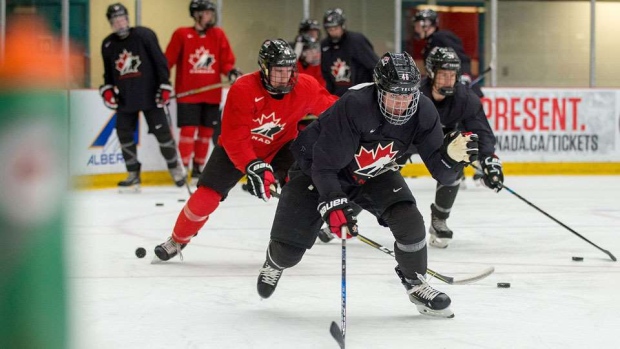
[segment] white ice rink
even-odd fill
[[[184,262],[177,258],[165,263],[150,265],[154,246],[166,240],[188,195],[183,187],[144,187],[141,194],[118,194],[115,189],[72,193],[71,202],[74,210],[67,235],[73,348],[295,348],[338,348],[328,329],[332,321],[340,322],[340,243],[316,244],[296,267],[286,270],[272,298],[262,301],[255,290],[258,271],[263,262],[277,200],[265,203],[235,188],[184,252]],[[620,264],[505,190],[497,194],[468,180],[468,188],[460,192],[448,224],[455,232],[455,239],[445,251],[429,247],[429,267],[445,275],[464,276],[494,265],[496,272],[487,278],[470,285],[448,285],[434,278],[430,284],[451,296],[454,319],[431,318],[418,314],[393,270],[396,262],[389,256],[355,239],[348,242],[347,348],[620,348]],[[620,257],[620,176],[589,177],[507,177],[507,186],[601,247]],[[408,180],[427,225],[430,220],[430,205],[434,197],[434,182],[428,177]],[[360,232],[393,250],[393,238],[388,230],[379,226],[370,214],[360,215]],[[138,260],[133,251],[140,246],[147,248],[147,257]],[[497,282],[511,282],[511,289],[497,288]],[[572,256],[584,257],[582,262],[571,261]]]

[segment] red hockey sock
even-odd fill
[[[214,132],[214,128],[201,126],[198,129],[198,137],[194,144],[194,162],[201,166],[205,164],[210,142]]]
[[[192,195],[179,214],[172,234],[173,240],[179,243],[188,243],[193,236],[195,236],[208,220],[209,216],[218,206],[221,199],[221,195],[212,189],[201,185]]]
[[[196,126],[182,126],[180,132],[179,147],[178,145],[181,158],[183,165],[187,167],[191,158],[194,145],[194,140],[197,128]]]

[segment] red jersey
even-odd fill
[[[222,131],[218,141],[223,147],[236,168],[245,173],[245,168],[249,162],[258,158],[269,163],[279,150],[287,143],[297,137],[298,132],[297,124],[307,114],[319,115],[336,101],[338,97],[331,94],[313,78],[304,74],[299,74],[297,83],[291,92],[285,95],[279,100],[272,97],[262,85],[260,72],[256,72],[245,75],[235,81],[229,90],[223,112],[222,123]]]
[[[320,85],[324,87],[326,86],[326,82],[323,77],[322,74],[320,65],[312,66],[313,65],[308,65],[304,69],[304,67],[300,61],[298,59],[297,63],[297,67],[300,74],[301,73],[313,76],[319,83]]]
[[[227,38],[223,30],[218,27],[213,27],[206,30],[205,34],[201,36],[193,27],[181,27],[174,32],[165,52],[169,69],[176,65],[175,91],[180,93],[221,82],[221,74],[226,74],[234,67],[235,58]],[[201,103],[220,104],[222,92],[219,88],[179,98],[179,103]]]

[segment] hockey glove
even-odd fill
[[[470,132],[464,133],[457,131],[452,131],[445,135],[443,144],[441,150],[445,164],[456,171],[460,171],[461,169],[477,159],[478,153],[478,136]]]
[[[173,90],[171,85],[167,84],[161,84],[158,89],[156,94],[155,101],[158,108],[162,108],[170,103],[170,98]]]
[[[239,77],[242,75],[243,75],[243,73],[235,68],[232,68],[228,73],[227,75],[228,79],[231,83],[234,83],[237,79]]]
[[[255,159],[246,166],[246,173],[248,181],[248,192],[253,195],[267,202],[271,196],[270,187],[275,185],[276,182],[271,165],[259,159]]]
[[[327,196],[329,197],[318,205],[318,210],[322,218],[328,225],[332,233],[342,238],[341,233],[341,226],[346,225],[349,233],[346,238],[358,235],[357,219],[351,206],[349,205],[348,200],[342,193],[333,193]]]
[[[104,85],[100,87],[100,93],[103,99],[104,105],[108,108],[114,110],[118,109],[117,96],[113,85]]]
[[[483,173],[482,180],[485,185],[496,192],[498,192],[502,189],[504,177],[501,162],[497,156],[493,155],[485,158],[481,161],[481,165]]]

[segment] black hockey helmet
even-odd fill
[[[447,70],[451,70],[456,71],[458,77],[460,75],[461,63],[460,59],[456,53],[453,48],[447,47],[434,47],[429,54],[426,59],[425,63],[425,67],[427,71],[428,76],[432,79],[434,78],[435,74],[438,69]]]
[[[401,125],[407,122],[413,115],[416,111],[420,95],[419,86],[421,75],[413,59],[407,52],[399,53],[386,52],[381,58],[374,69],[374,79],[378,92],[378,96],[380,108],[389,123],[396,125]],[[385,104],[390,104],[393,108],[395,104],[406,99],[408,104],[400,108],[400,112],[396,112]]]
[[[305,19],[300,22],[298,34],[304,34],[311,30],[317,30],[320,32],[321,27],[320,26],[317,20],[313,19]]]
[[[106,12],[106,16],[109,22],[112,18],[116,17],[123,16],[128,16],[128,11],[126,7],[123,4],[119,3],[116,3],[109,5]]]
[[[425,9],[417,12],[414,17],[413,20],[414,23],[418,21],[429,21],[431,25],[436,26],[438,25],[438,16],[436,12],[434,10],[430,9]]]
[[[342,9],[338,8],[328,9],[325,13],[323,19],[323,27],[325,28],[339,26],[345,27],[344,26],[346,18]]]
[[[214,3],[210,1],[206,0],[191,0],[190,2],[189,9],[190,17],[194,18],[195,11],[196,12],[210,10],[216,12],[216,7]]]
[[[261,76],[263,84],[269,93],[274,94],[285,94],[290,92],[296,84],[298,75],[297,70],[297,56],[289,44],[284,39],[267,39],[261,46],[258,56],[258,62],[260,69]],[[290,67],[293,69],[291,74],[286,81],[282,81],[283,86],[272,86],[270,79],[273,67]]]
[[[320,42],[315,38],[308,34],[304,34],[300,36],[300,41],[302,44],[302,49],[300,59],[307,64],[315,66],[320,64]]]

